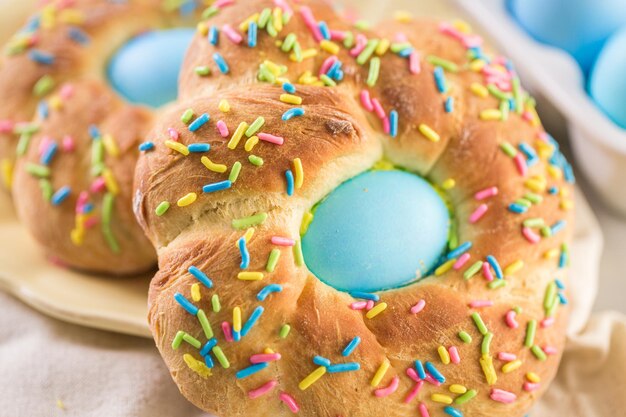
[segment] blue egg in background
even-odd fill
[[[610,38],[601,52],[591,74],[589,85],[589,92],[596,104],[618,125],[622,128],[626,129],[626,26]]]
[[[529,34],[540,42],[561,48],[570,53],[577,61],[585,74],[589,73],[602,47],[608,38],[623,25],[626,25],[626,0],[508,0],[507,8],[512,15]]]
[[[191,28],[180,28],[176,29],[156,30],[138,35],[129,41],[119,49],[109,61],[107,72],[108,79],[113,88],[123,97],[131,103],[141,104],[156,108],[173,101],[177,98],[179,72],[186,52],[195,34],[195,30]]]
[[[302,240],[303,255],[307,266],[320,280],[337,289],[350,292],[355,291],[371,292],[400,287],[432,272],[447,246],[450,223],[449,211],[441,196],[426,180],[414,174],[397,170],[385,171],[368,171],[343,183],[320,202],[315,211],[313,220]]]

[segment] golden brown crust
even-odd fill
[[[465,416],[522,416],[545,390],[556,371],[563,345],[569,306],[557,304],[567,292],[556,287],[565,281],[567,247],[572,231],[570,168],[540,126],[530,100],[523,97],[522,107],[505,108],[500,105],[523,96],[507,91],[516,75],[506,68],[507,62],[483,49],[478,59],[470,59],[469,45],[479,41],[460,26],[423,21],[383,24],[380,33],[355,31],[318,1],[303,2],[319,21],[326,21],[330,29],[383,37],[394,43],[409,42],[419,56],[419,69],[411,73],[407,59],[390,52],[380,55],[381,71],[375,86],[366,86],[369,64],[359,65],[342,45],[336,55],[343,65],[344,79],[333,87],[318,86],[318,71],[330,54],[321,50],[302,18],[302,6],[280,0],[277,5],[294,9],[294,16],[275,39],[259,30],[257,49],[234,44],[222,32],[217,48],[198,35],[189,52],[180,85],[185,100],[158,119],[151,138],[155,147],[140,157],[136,173],[136,215],[159,253],[159,271],[150,285],[149,320],[157,346],[183,394],[202,409],[224,417],[241,415],[280,416],[292,414],[279,395],[286,393],[294,398],[304,416],[419,416],[418,403],[428,408],[431,416],[452,415],[439,400],[455,402],[450,406]],[[447,268],[408,286],[378,293],[387,308],[373,319],[350,305],[359,300],[328,286],[311,274],[292,248],[271,245],[271,237],[282,236],[299,240],[301,220],[307,211],[343,181],[371,168],[383,156],[395,165],[420,174],[443,188],[452,206],[458,243],[472,242],[469,262],[452,269],[460,254],[451,253]],[[178,293],[205,312],[230,366],[225,369],[212,352],[207,355],[216,365],[210,373],[199,350],[179,338],[182,330],[204,346],[208,339],[196,316],[185,311],[174,297]],[[248,16],[274,6],[272,0],[238,1],[205,22],[204,28],[230,26],[236,29]],[[260,115],[266,121],[260,131],[285,138],[283,146],[260,142],[251,150],[245,150],[246,135],[231,149],[227,145],[240,122],[252,123]],[[268,215],[245,241],[251,264],[244,270],[263,273],[261,281],[238,280],[242,259],[237,243],[247,231],[232,221],[261,213]],[[311,361],[318,354],[334,363],[358,362],[359,371],[324,375],[304,391],[297,385],[319,366]],[[229,342],[220,325],[234,326],[233,310],[240,307],[244,323],[258,306],[265,308],[254,328],[238,342]],[[363,89],[379,101],[388,118],[391,110],[399,112],[399,130],[394,139],[384,132],[384,121],[365,109],[359,98]],[[250,365],[250,357],[267,349],[280,353],[281,359],[248,378],[237,378],[236,373]],[[409,375],[417,360],[432,363],[445,377],[445,383],[416,383]],[[292,32],[304,48],[316,48],[316,55],[294,64],[278,45]],[[210,152],[185,156],[167,146],[169,128],[179,133],[179,144],[210,143]],[[288,66],[286,73],[278,75],[278,86],[257,82],[259,66],[267,60]],[[288,197],[284,171],[294,168],[294,159],[300,158],[304,167],[304,184]],[[295,83],[303,104],[295,106],[279,101],[281,76]],[[206,112],[212,118],[195,133],[180,118],[187,107],[193,109],[195,118]],[[505,276],[494,278],[496,268],[470,275],[469,268],[492,257],[501,265]],[[231,73],[223,75],[209,58],[218,51],[230,65]],[[212,288],[207,288],[187,270],[194,265],[212,279]],[[203,194],[202,186],[232,179],[229,189]],[[269,284],[282,285],[282,291],[259,301],[257,293]],[[276,386],[258,399],[250,399],[249,392],[273,380]],[[370,384],[380,365],[387,360],[391,365],[377,387]],[[434,75],[436,66],[445,66],[446,91],[441,92]],[[357,335],[362,342],[348,358],[341,356],[345,345]],[[376,390],[388,386],[397,376],[399,385],[389,396],[377,397]],[[222,172],[211,171],[201,163],[201,156],[226,166]],[[265,266],[272,249],[279,249],[280,259],[274,271]],[[450,363],[438,350],[457,349],[461,363]],[[286,109],[300,107],[305,114],[287,121],[281,119]],[[214,71],[209,77],[197,77],[192,68],[208,64]],[[198,197],[191,205],[179,207],[177,201],[192,191]],[[493,186],[498,193],[479,200],[475,194]],[[488,212],[471,222],[474,211],[484,203]],[[235,182],[230,173],[236,161],[243,165]],[[424,132],[423,125],[439,135],[439,141],[431,141]],[[230,135],[221,137],[216,122],[225,122]],[[164,201],[171,205],[166,213],[155,214],[156,207]],[[420,300],[426,301],[422,311],[413,314],[410,309]],[[278,336],[284,323],[292,327],[286,339]],[[250,163],[250,154],[263,157],[261,167]],[[423,384],[415,398],[404,401],[417,384]],[[221,99],[231,104],[227,114],[218,109]],[[474,398],[462,397],[461,389],[476,390]],[[471,314],[478,313],[487,330],[477,325]],[[526,330],[531,322],[538,327],[533,338]],[[458,333],[466,332],[472,340],[464,343]],[[447,98],[455,100],[451,111],[446,111]],[[221,309],[215,309],[212,299],[218,295]]]

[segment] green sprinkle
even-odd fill
[[[426,59],[431,65],[436,66],[441,66],[444,70],[455,73],[459,71],[459,69],[458,65],[453,62],[434,55],[428,55]]]
[[[197,349],[201,348],[201,342],[192,336],[186,333],[183,336],[183,340],[191,345]]]
[[[526,347],[530,347],[534,344],[535,334],[536,336],[537,321],[535,320],[530,320],[527,325],[524,346]]]
[[[504,279],[500,279],[492,281],[488,284],[488,288],[491,289],[498,289],[506,286],[507,285],[507,281]]]
[[[320,74],[320,80],[325,84],[323,85],[333,87],[337,85],[337,83],[327,75],[326,74],[322,74],[321,76]]]
[[[19,139],[16,149],[16,152],[17,156],[23,156],[25,155],[30,143],[31,138],[31,134],[22,134]]]
[[[293,247],[293,251],[294,259],[296,266],[300,266],[299,267],[304,265],[304,260],[302,250],[301,240],[299,239],[298,239]]]
[[[38,132],[40,128],[40,126],[35,123],[29,123],[27,124],[20,124],[16,125],[13,129],[13,133],[17,135],[32,135]]]
[[[108,191],[104,196],[102,202],[102,232],[109,247],[114,253],[118,253],[120,249],[119,245],[112,232],[111,227],[111,223],[113,211],[113,207],[115,198],[113,194]]]
[[[44,201],[50,201],[52,197],[54,191],[52,185],[49,180],[48,180],[44,178],[39,180],[39,184],[42,194]]]
[[[291,51],[295,44],[297,40],[297,36],[293,33],[289,33],[283,42],[281,46],[281,50],[284,52],[288,52]]]
[[[524,198],[523,198],[516,200],[515,203],[523,206],[529,208],[532,206],[532,202]]]
[[[213,294],[212,299],[211,297],[212,308],[215,313],[217,313],[221,310],[221,306],[220,301],[218,294]]]
[[[179,348],[183,340],[183,338],[186,333],[183,331],[178,331],[175,336],[172,342],[172,349],[176,350],[177,349]]]
[[[25,167],[26,171],[27,172],[33,176],[40,178],[48,178],[50,175],[50,169],[46,166],[41,165],[32,163],[27,163]]]
[[[94,164],[93,164],[91,168],[90,169],[90,174],[95,177],[100,175],[104,170],[105,166],[103,162],[98,163]]]
[[[289,22],[292,16],[292,13],[288,12],[283,12],[282,17],[283,26],[287,25]]]
[[[518,114],[522,114],[524,105],[523,104],[523,97],[521,93],[521,90],[520,81],[519,77],[514,77],[512,80],[512,87],[513,95],[515,102],[516,113]]]
[[[170,203],[168,201],[164,201],[160,203],[159,204],[155,209],[155,213],[157,216],[161,216],[167,212],[170,207]]]
[[[458,333],[458,337],[465,343],[468,344],[472,342],[472,338],[470,334],[465,331],[461,331]]]
[[[107,244],[111,250],[111,251],[115,253],[119,253],[120,249],[119,245],[117,241],[113,235],[111,230],[109,229],[103,229],[103,235]]]
[[[547,358],[546,354],[545,353],[542,348],[537,345],[533,345],[535,346],[532,346],[531,351],[536,358],[541,361],[545,361]]]
[[[479,272],[482,267],[483,263],[483,261],[477,261],[470,267],[464,272],[463,276],[465,280],[469,280],[470,279]]]
[[[490,352],[490,345],[493,338],[493,333],[489,332],[484,336],[481,346],[481,351],[482,355],[488,355]]]
[[[544,226],[545,223],[543,218],[528,218],[523,221],[523,225],[526,227],[533,228],[540,227]]]
[[[464,404],[475,397],[476,396],[478,392],[476,390],[472,389],[462,395],[456,398],[455,400],[455,404],[460,405]]]
[[[212,348],[212,351],[215,356],[222,367],[226,369],[230,367],[230,364],[227,358],[220,347],[216,346]]]
[[[211,74],[211,70],[210,67],[206,66],[196,66],[194,70],[197,75],[202,76],[207,76]]]
[[[281,327],[279,335],[281,337],[279,338],[285,339],[288,335],[290,332],[291,328],[289,324],[285,324]]]
[[[557,302],[558,298],[555,298],[555,300],[546,311],[546,313],[545,313],[547,317],[552,317],[555,315],[556,311],[560,304]]]
[[[398,43],[397,41],[396,43],[392,43],[390,46],[390,50],[394,53],[398,53],[413,46],[410,43],[406,42]]]
[[[552,230],[549,226],[545,225],[547,226],[542,226],[540,229],[541,235],[544,237],[548,237],[552,236]]]
[[[504,100],[503,99],[500,103],[499,108],[501,114],[500,121],[504,121],[508,120],[510,109],[510,105],[508,101]]]
[[[303,61],[302,50],[301,46],[299,42],[296,42],[293,47],[293,52],[295,56],[296,60],[296,62],[301,62]]]
[[[368,30],[371,26],[371,25],[368,21],[364,20],[359,20],[354,23],[354,27],[359,30]]]
[[[193,109],[189,108],[183,112],[183,113],[181,117],[181,122],[183,122],[185,124],[189,124],[194,115],[194,113]]]
[[[484,336],[489,332],[480,315],[478,312],[474,312],[471,316],[476,326],[480,333]]]
[[[549,310],[556,301],[557,297],[557,287],[556,283],[553,281],[546,286],[546,290],[545,292],[543,305],[545,310]]]
[[[264,81],[270,83],[274,83],[276,78],[274,74],[268,69],[266,65],[262,64],[259,68],[259,72],[258,77],[260,81]]]
[[[506,142],[501,142],[500,147],[506,155],[512,158],[514,158],[517,154],[517,150],[510,143]]]
[[[534,204],[539,204],[543,201],[543,197],[541,195],[529,192],[524,195],[524,198],[530,201]]]
[[[43,76],[37,81],[33,87],[33,93],[36,97],[40,97],[44,96],[50,92],[54,88],[55,84],[54,79],[48,74]]]
[[[249,217],[237,219],[233,219],[231,224],[233,228],[239,230],[258,225],[263,223],[268,217],[267,213],[259,213]]]
[[[346,32],[345,38],[343,42],[345,48],[352,48],[354,45],[354,34],[351,32]]]
[[[379,57],[375,57],[370,60],[370,61],[368,77],[366,82],[368,86],[373,87],[375,86],[379,76],[380,68],[380,59]]]
[[[370,39],[372,40],[368,40],[367,44],[363,50],[358,56],[356,60],[359,65],[363,65],[369,60],[376,49],[380,42],[378,39]]]
[[[205,310],[199,309],[197,315],[198,319],[200,323],[206,338],[211,339],[214,335],[212,328],[208,319],[204,311]]]
[[[266,30],[268,34],[272,37],[276,37],[278,34],[274,24],[273,20],[274,19],[270,20],[266,26]]]
[[[264,125],[265,121],[265,119],[261,116],[259,116],[248,128],[245,132],[245,134],[248,138],[252,136]]]
[[[203,12],[201,16],[202,20],[205,20],[216,15],[219,11],[219,8],[215,6],[211,6],[206,9]]]
[[[266,8],[264,9],[263,9],[259,17],[258,22],[258,26],[260,29],[264,29],[269,21],[270,21],[271,16],[271,12],[272,12],[270,8]]]
[[[281,253],[279,249],[275,248],[273,248],[269,255],[266,266],[266,271],[268,272],[272,272],[274,271],[280,257]]]
[[[448,241],[448,246],[451,250],[457,247],[458,247],[458,239],[457,226],[456,222],[452,221],[450,223]]]
[[[103,162],[104,156],[104,145],[102,140],[93,140],[92,142],[91,153],[91,161],[92,165],[96,165]]]
[[[248,159],[250,163],[256,166],[262,166],[264,162],[262,158],[258,156],[254,155],[249,155]]]
[[[231,183],[235,183],[240,173],[242,166],[241,162],[238,161],[233,164],[231,171],[229,175],[229,179]]]
[[[506,93],[501,90],[496,86],[493,84],[487,84],[487,89],[491,95],[492,95],[501,101],[508,101],[511,97],[510,93]]]

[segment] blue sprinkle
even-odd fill
[[[352,362],[348,363],[336,364],[329,366],[327,366],[327,372],[330,373],[336,373],[343,372],[356,371],[360,369],[360,364],[355,362]]]
[[[98,127],[94,125],[90,125],[88,129],[89,134],[92,139],[95,140],[100,139],[101,137],[101,133]]]
[[[236,373],[236,377],[237,379],[241,379],[245,378],[265,369],[269,366],[269,362],[263,362],[248,367],[241,370]]]
[[[217,27],[215,26],[211,26],[208,38],[210,43],[215,46],[218,44],[219,40],[219,31]]]
[[[528,209],[527,207],[516,203],[513,203],[508,206],[509,211],[513,212],[514,213],[521,214],[525,213]]]
[[[560,304],[565,305],[569,304],[567,299],[562,293],[558,293],[559,301],[560,299]]]
[[[554,195],[558,193],[559,191],[558,187],[554,186],[553,186],[548,189],[549,194]]]
[[[445,102],[444,106],[446,113],[450,113],[453,112],[454,108],[454,98],[452,97],[448,97]]]
[[[241,340],[241,335],[240,331],[233,331],[232,335],[235,342],[237,342]]]
[[[214,367],[214,363],[210,355],[208,354],[206,355],[204,355],[205,363],[206,366],[210,369]]]
[[[439,66],[437,66],[434,70],[434,75],[437,88],[440,93],[444,93],[448,90],[447,89],[446,81],[443,68]]]
[[[413,53],[414,49],[410,47],[407,47],[398,52],[398,56],[402,57],[403,58],[407,58]]]
[[[257,36],[258,26],[256,22],[253,21],[249,23],[248,30],[248,46],[252,48],[257,46]]]
[[[38,50],[34,49],[29,52],[29,55],[30,59],[40,64],[45,65],[51,65],[53,64],[55,60],[54,55]]]
[[[453,259],[458,257],[471,249],[473,244],[472,243],[472,242],[467,241],[469,242],[465,242],[449,252],[446,256],[447,261],[448,260]]]
[[[317,365],[322,366],[328,367],[327,368],[331,365],[331,361],[328,359],[318,355],[317,355],[313,358],[313,362]]]
[[[433,378],[435,378],[438,382],[443,383],[445,382],[445,378],[434,365],[430,362],[426,362],[425,365],[426,370],[430,373]]]
[[[450,406],[446,406],[444,409],[444,412],[449,415],[453,417],[463,417],[463,413],[460,411]]]
[[[197,6],[193,0],[189,0],[179,6],[179,14],[182,16],[188,16],[192,14],[197,8]]]
[[[41,164],[45,165],[49,165],[56,153],[58,148],[57,144],[53,142],[50,143],[50,144],[45,150],[40,159]]]
[[[423,364],[422,363],[420,360],[416,360],[415,363],[415,368],[418,375],[420,379],[425,379],[426,377],[426,375]]]
[[[523,154],[529,159],[531,159],[537,157],[537,154],[533,148],[526,143],[521,143],[517,146]]]
[[[191,266],[188,268],[188,272],[204,285],[204,286],[208,288],[212,288],[213,287],[213,283],[208,277],[208,276],[195,266]]]
[[[257,295],[257,300],[260,301],[265,301],[266,298],[272,293],[281,292],[283,288],[281,285],[277,284],[270,284],[265,287],[261,289]]]
[[[288,110],[282,115],[282,120],[285,121],[290,120],[291,118],[304,115],[305,111],[301,108],[292,108]]]
[[[182,308],[192,315],[196,316],[198,312],[199,309],[194,305],[185,297],[180,293],[177,292],[174,296],[175,300],[179,303]]]
[[[555,283],[558,289],[563,290],[565,289],[565,286],[563,282],[559,279],[555,279]]]
[[[71,192],[71,188],[68,186],[64,186],[59,189],[59,190],[55,192],[51,199],[51,201],[52,205],[57,206],[67,199]]]
[[[398,130],[398,112],[395,110],[391,110],[389,117],[390,125],[390,136],[395,138],[397,136]]]
[[[210,120],[210,116],[206,113],[203,113],[190,124],[188,128],[190,132],[195,132],[199,129]]]
[[[228,65],[221,54],[217,52],[213,54],[213,58],[219,69],[223,74],[228,74],[229,72],[229,67]]]
[[[87,203],[83,205],[82,209],[82,213],[84,214],[88,214],[92,212],[93,212],[94,208],[95,208],[93,203]]]
[[[575,178],[571,164],[567,163],[566,162],[563,168],[564,176],[564,177],[567,182],[573,184],[575,183]]]
[[[566,251],[561,251],[559,259],[559,268],[561,269],[566,267],[568,262],[568,258],[567,253]]]
[[[564,220],[559,220],[551,226],[551,231],[553,236],[565,228],[566,224],[566,221]]]
[[[376,294],[358,291],[353,291],[355,292],[350,292],[350,294],[353,298],[357,298],[362,299],[371,300],[376,302],[380,300],[380,296]]]
[[[220,182],[204,185],[202,189],[204,193],[209,193],[219,191],[230,188],[232,186],[232,182],[229,180],[225,180]]]
[[[37,111],[38,115],[43,119],[47,119],[49,115],[49,108],[48,104],[44,101],[42,101],[38,104]]]
[[[89,43],[89,38],[87,34],[78,28],[76,27],[72,27],[69,31],[69,37],[74,41],[82,45]]]
[[[288,82],[286,82],[282,84],[282,87],[285,92],[292,94],[296,93],[296,87],[292,84]]]
[[[329,69],[326,74],[331,78],[337,80],[339,80],[339,74],[341,73],[342,63],[341,61],[337,60],[332,65]]]
[[[325,40],[330,40],[331,38],[330,32],[328,26],[326,22],[322,21],[321,20],[318,24],[318,27],[322,36]]]
[[[154,143],[149,141],[148,142],[144,142],[139,145],[139,151],[145,152],[154,149]]]
[[[539,162],[539,158],[537,157],[533,157],[526,160],[528,161],[526,162],[528,167],[531,167],[535,165]]]
[[[252,328],[258,321],[261,315],[262,315],[264,311],[264,307],[260,306],[257,306],[253,311],[252,313],[246,322],[243,326],[241,330],[241,334],[242,336],[246,336]]]
[[[202,153],[207,152],[209,151],[211,147],[209,143],[195,143],[188,145],[188,148],[189,152],[196,153]]]
[[[248,268],[250,260],[250,256],[248,250],[246,246],[246,241],[245,237],[241,237],[238,241],[237,244],[240,251],[241,257],[242,259],[240,265],[240,269],[244,269]]]
[[[343,80],[344,76],[344,72],[341,70],[337,70],[334,79],[335,77],[335,80],[339,81]]]
[[[217,339],[214,337],[207,341],[200,351],[200,355],[203,356],[207,356],[213,347],[215,347],[218,343]]]
[[[346,357],[352,354],[353,352],[360,343],[362,339],[358,336],[357,336],[353,338],[343,350],[342,352],[342,356]]]
[[[502,279],[504,277],[502,269],[497,260],[494,256],[490,255],[487,256],[487,261],[494,270],[495,274],[498,279]]]
[[[288,196],[292,196],[294,192],[294,176],[291,170],[287,170],[285,173],[286,180],[287,184],[287,194]]]

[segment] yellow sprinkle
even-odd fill
[[[304,179],[304,173],[302,163],[300,158],[295,158],[293,161],[295,174],[294,183],[296,189],[300,189],[302,187]]]
[[[448,404],[446,405],[452,404],[453,400],[450,396],[443,394],[438,394],[436,393],[431,395],[431,400],[435,402],[439,403]]]
[[[472,32],[472,29],[470,24],[460,19],[455,19],[453,23],[453,26],[458,30],[463,33],[468,34]]]
[[[467,392],[467,388],[465,386],[458,384],[452,384],[449,388],[450,392],[457,394],[463,394]]]
[[[120,153],[119,147],[118,147],[116,142],[112,136],[106,133],[103,137],[103,144],[108,155],[112,156],[113,157],[118,157]]]
[[[524,185],[531,190],[537,193],[541,193],[545,191],[547,187],[547,180],[542,176],[534,176],[524,181]]]
[[[381,39],[375,50],[376,55],[381,56],[385,54],[388,50],[391,44],[389,40],[385,38]]]
[[[482,71],[483,69],[487,63],[481,59],[476,59],[469,63],[469,68],[471,71],[478,72]]]
[[[264,276],[262,272],[240,272],[237,277],[238,279],[246,281],[257,281],[261,280],[265,277]]]
[[[241,319],[241,310],[238,306],[233,309],[233,329],[236,333],[241,331],[242,324]]]
[[[437,142],[440,141],[440,137],[438,133],[433,130],[432,128],[427,125],[423,123],[419,125],[419,130],[425,137],[433,142]]]
[[[75,25],[80,25],[84,23],[84,14],[80,11],[76,9],[69,9],[69,8],[61,11],[59,15],[59,21],[65,23]]]
[[[102,175],[106,187],[108,191],[112,193],[114,195],[118,195],[120,190],[117,182],[111,170],[107,168],[103,170]]]
[[[165,145],[169,148],[180,153],[185,156],[189,155],[189,151],[187,147],[181,143],[170,140],[166,140],[168,141],[165,141]]]
[[[449,271],[452,267],[456,261],[455,259],[452,259],[447,261],[443,264],[438,267],[435,271],[435,276],[439,276]]]
[[[551,165],[550,164],[547,168],[548,174],[554,179],[559,180],[562,178],[563,174],[561,169],[555,166]]]
[[[301,54],[302,60],[315,57],[318,53],[318,49],[310,48],[312,49],[307,49],[301,52]],[[296,53],[291,53],[290,56],[290,60],[296,62],[298,61],[298,59],[295,54]]]
[[[250,23],[253,22],[258,22],[260,15],[259,13],[256,13],[249,17],[243,22],[239,25],[239,28],[241,32],[247,32]]]
[[[505,276],[509,276],[513,275],[521,270],[524,266],[524,262],[521,260],[517,260],[505,267],[503,272]]]
[[[558,255],[559,257],[560,252],[558,248],[554,248],[545,252],[543,256],[544,256],[545,259],[552,259],[557,257]]]
[[[455,187],[456,183],[456,181],[452,178],[448,178],[441,185],[444,190],[449,190]]]
[[[180,207],[184,207],[189,205],[195,202],[197,198],[197,194],[192,192],[193,193],[189,193],[177,201],[177,205]]]
[[[249,127],[247,123],[245,122],[241,122],[234,133],[233,134],[230,140],[227,145],[228,149],[234,150],[237,146],[244,133],[248,128]]]
[[[539,375],[534,372],[528,372],[526,375],[527,380],[534,383],[538,383],[541,382],[541,379]]]
[[[206,36],[208,33],[209,28],[208,27],[204,22],[199,22],[196,27],[196,31],[202,36]]]
[[[84,229],[74,229],[70,232],[70,236],[72,243],[76,246],[80,246],[83,244],[84,240]]]
[[[490,121],[497,120],[501,120],[502,116],[502,114],[500,110],[496,109],[488,109],[480,112],[480,116],[479,116],[481,120]]]
[[[249,242],[254,234],[255,230],[253,227],[249,227],[244,235],[244,238],[246,242]]]
[[[63,106],[63,102],[62,100],[59,96],[55,95],[56,96],[52,96],[49,100],[49,107],[53,110],[58,110],[62,108]]]
[[[448,365],[450,362],[450,356],[448,351],[444,346],[440,345],[437,350],[440,358],[442,362],[444,365]]]
[[[221,99],[220,102],[221,103],[217,105],[217,108],[223,113],[228,113],[230,110],[230,103],[225,99]]]
[[[300,382],[298,386],[300,390],[305,390],[324,375],[326,372],[326,367],[324,366],[320,366],[311,373],[301,381]]]
[[[487,381],[488,385],[494,385],[497,381],[497,376],[494,368],[493,363],[492,357],[487,355],[483,355],[479,360],[482,369]]]
[[[6,188],[10,188],[12,183],[13,175],[13,162],[9,159],[4,159],[1,161],[0,168],[2,176],[2,181]]]
[[[331,41],[327,40],[322,40],[320,43],[320,48],[325,51],[333,55],[337,55],[339,51],[339,46],[335,43]]]
[[[291,104],[298,105],[302,104],[302,98],[291,94],[286,94],[286,93],[280,95],[280,101],[286,103]]]
[[[394,20],[395,20],[401,23],[409,23],[413,20],[413,16],[410,12],[406,11],[395,11],[393,15]]]
[[[258,136],[255,135],[247,139],[244,146],[245,151],[250,152],[252,151],[254,147],[258,144],[259,140]]]
[[[193,283],[191,287],[191,294],[193,301],[197,302],[201,300],[201,296],[199,283]]]
[[[560,188],[559,195],[563,197],[568,197],[570,194],[570,189],[566,187]]]
[[[370,384],[373,388],[374,387],[378,386],[381,382],[390,366],[390,362],[385,357],[385,359],[376,372],[373,377]]]
[[[366,318],[371,319],[375,317],[386,309],[388,305],[384,302],[381,302],[376,305],[366,313]]]
[[[574,206],[574,204],[572,200],[564,199],[560,201],[560,208],[565,211],[567,211],[571,210]]]
[[[275,7],[273,11],[273,15],[272,22],[277,32],[278,32],[282,31],[283,27],[282,18],[282,9],[279,7]]]
[[[271,348],[267,347],[264,349],[264,353],[267,354],[271,354],[276,353]]]
[[[57,399],[56,401],[56,405],[58,409],[64,410],[65,408],[65,406],[62,400],[61,399]]]
[[[471,84],[470,89],[474,94],[480,97],[484,98],[488,97],[489,93],[487,88],[483,85],[477,82],[475,82]]]
[[[197,374],[204,379],[206,379],[212,375],[211,370],[206,366],[204,362],[197,360],[190,354],[183,354],[183,358],[188,367]]]
[[[263,64],[273,75],[277,76],[281,75],[285,72],[284,70],[285,68],[269,60],[264,60]]]
[[[536,140],[534,144],[538,154],[542,159],[546,159],[550,158],[554,151],[554,149],[553,145],[552,145],[540,140]]]
[[[222,164],[217,164],[211,161],[208,157],[202,155],[201,159],[201,163],[208,169],[214,172],[220,173],[224,173],[227,169],[227,166]]]
[[[502,370],[503,373],[509,373],[521,367],[523,361],[519,360],[514,360],[503,365]]]
[[[299,232],[301,236],[305,235],[308,229],[308,228],[314,217],[312,213],[308,210],[304,215],[301,224]]]

